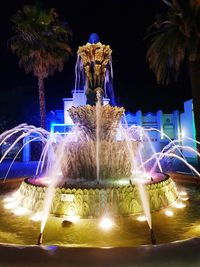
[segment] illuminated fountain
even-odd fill
[[[87,105],[69,108],[69,114],[74,123],[74,127],[71,133],[65,136],[55,136],[42,129],[38,129],[32,126],[22,125],[1,135],[1,142],[5,142],[13,133],[22,133],[15,142],[35,134],[40,137],[45,144],[38,170],[42,169],[43,175],[27,178],[21,185],[14,198],[6,201],[7,208],[15,209],[16,214],[25,211],[30,211],[34,214],[33,218],[42,220],[38,244],[42,243],[42,236],[49,214],[65,218],[65,222],[82,218],[96,219],[104,216],[113,217],[142,215],[139,220],[147,220],[151,231],[151,242],[155,245],[155,239],[152,229],[151,212],[164,209],[168,217],[174,215],[169,206],[176,205],[180,208],[185,205],[173,181],[169,175],[162,173],[162,168],[160,162],[164,156],[175,156],[182,160],[182,157],[174,154],[175,141],[173,148],[169,147],[167,152],[156,153],[150,145],[151,155],[145,158],[143,154],[144,147],[142,136],[147,136],[147,131],[139,127],[125,128],[121,122],[124,112],[124,108],[108,105],[103,105],[103,99],[107,90],[107,85],[112,77],[111,50],[109,46],[101,44],[96,38],[90,39],[87,44],[79,48],[77,63],[78,74],[76,84],[83,83],[87,100]],[[104,218],[102,225],[109,225],[108,218]]]

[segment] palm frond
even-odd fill
[[[168,83],[172,77],[176,77],[179,72],[181,65],[186,55],[190,61],[200,57],[200,6],[196,5],[194,0],[179,0],[181,1],[173,0],[162,0],[169,8],[167,12],[157,15],[153,24],[149,27],[150,33],[148,34],[149,42],[148,49],[146,57],[150,67],[156,75],[157,81],[159,83]]]
[[[36,76],[46,77],[54,73],[56,69],[60,71],[63,67],[66,60],[71,53],[70,42],[71,34],[71,30],[66,22],[61,21],[57,12],[54,8],[47,10],[43,9],[38,5],[25,5],[21,10],[17,11],[16,15],[12,17],[14,36],[9,39],[8,44],[12,52],[16,54],[19,58],[19,65],[24,68],[26,72],[32,72]]]

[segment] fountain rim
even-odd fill
[[[41,246],[33,245],[22,245],[6,243],[0,243],[0,254],[2,262],[6,264],[10,262],[10,265],[5,266],[13,266],[12,261],[17,255],[17,257],[21,264],[28,262],[30,265],[30,259],[33,259],[32,264],[34,266],[38,265],[38,261],[33,260],[38,258],[46,259],[46,266],[51,262],[52,266],[58,266],[59,263],[63,263],[67,264],[66,259],[69,259],[69,265],[65,266],[75,266],[79,263],[86,265],[91,266],[91,263],[96,264],[97,255],[100,263],[105,266],[110,266],[111,262],[115,266],[129,267],[137,258],[137,267],[144,266],[145,258],[156,264],[161,264],[161,260],[160,256],[163,255],[162,261],[167,254],[168,260],[176,262],[177,265],[179,261],[184,262],[186,257],[182,257],[184,251],[188,257],[188,253],[195,261],[200,259],[199,252],[200,236],[192,238],[154,245],[144,245],[129,247],[85,247],[87,248],[79,247],[68,247],[55,245],[55,251],[51,254],[55,256],[49,258],[50,246],[43,245]],[[85,257],[86,253],[90,255],[90,257]],[[29,257],[24,257],[28,253]],[[5,256],[9,253],[10,257]],[[9,251],[6,254],[5,250]],[[37,254],[40,250],[40,255]],[[20,253],[21,257],[18,257]],[[57,259],[59,254],[59,260]],[[19,265],[24,266],[26,265]]]
[[[75,178],[74,180],[74,184],[70,184],[70,183],[65,187],[61,186],[57,186],[56,189],[76,189],[76,190],[80,189],[84,190],[84,189],[88,190],[91,189],[95,190],[96,189],[102,190],[111,189],[117,189],[126,186],[137,186],[137,183],[131,183],[124,185],[116,184],[112,183],[114,182],[113,180],[105,181],[101,184],[101,183],[99,184],[95,183],[97,181],[91,181],[95,184],[91,186],[92,185],[87,184],[88,180],[84,180],[85,184],[84,183],[80,186],[75,186],[76,180]],[[43,179],[43,177],[41,176],[29,176],[24,179],[24,182],[30,185],[43,188],[47,188],[49,186],[42,184],[35,184],[30,181],[30,179]],[[146,186],[158,184],[167,180],[170,178],[170,175],[166,173],[162,172],[158,172],[160,173],[155,173],[155,175],[158,174],[162,174],[163,176],[164,177],[159,179],[161,180],[155,181],[148,181],[148,182],[144,184]],[[130,178],[126,178],[127,182],[129,179]]]

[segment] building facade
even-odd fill
[[[140,110],[135,113],[126,112],[125,116],[128,126],[140,126],[146,129],[153,129],[149,133],[149,137],[154,147],[157,152],[161,151],[171,140],[177,140],[180,145],[184,147],[189,147],[196,150],[195,135],[195,129],[193,112],[192,105],[192,100],[187,100],[189,101],[184,102],[184,107],[183,112],[176,110],[172,111],[172,113],[165,113],[161,110],[159,110],[155,113],[150,112],[144,113]],[[52,112],[49,118],[48,127],[51,133],[67,134],[73,127],[73,123],[68,113],[68,109],[73,106],[86,105],[86,99],[85,94],[83,90],[78,91],[72,91],[72,98],[63,98],[63,110],[56,110]],[[23,161],[30,161],[30,147],[26,146],[23,151]],[[183,148],[182,152],[184,156],[188,159],[196,159],[196,154],[184,149]],[[109,99],[104,97],[103,101],[104,105],[109,104]]]

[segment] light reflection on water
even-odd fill
[[[103,231],[99,226],[99,221],[96,219],[81,219],[78,223],[62,227],[62,218],[54,217],[49,217],[44,233],[43,240],[43,244],[51,246],[52,245],[56,245],[74,247],[109,247],[134,246],[150,244],[150,235],[148,226],[146,222],[141,222],[137,221],[137,216],[122,217],[120,218],[114,219],[114,227],[108,231]],[[198,236],[200,235],[200,212],[199,208],[200,204],[200,195],[197,189],[191,187],[190,189],[187,188],[188,195],[190,199],[184,209],[177,209],[172,207],[175,216],[169,217],[166,216],[164,210],[153,213],[152,218],[153,227],[156,237],[158,243],[166,243]],[[30,215],[18,216],[12,214],[10,210],[4,209],[3,197],[1,195],[0,202],[0,212],[1,216],[0,225],[0,243],[8,243],[32,245],[36,244],[40,229],[40,222],[34,222],[29,219]]]

